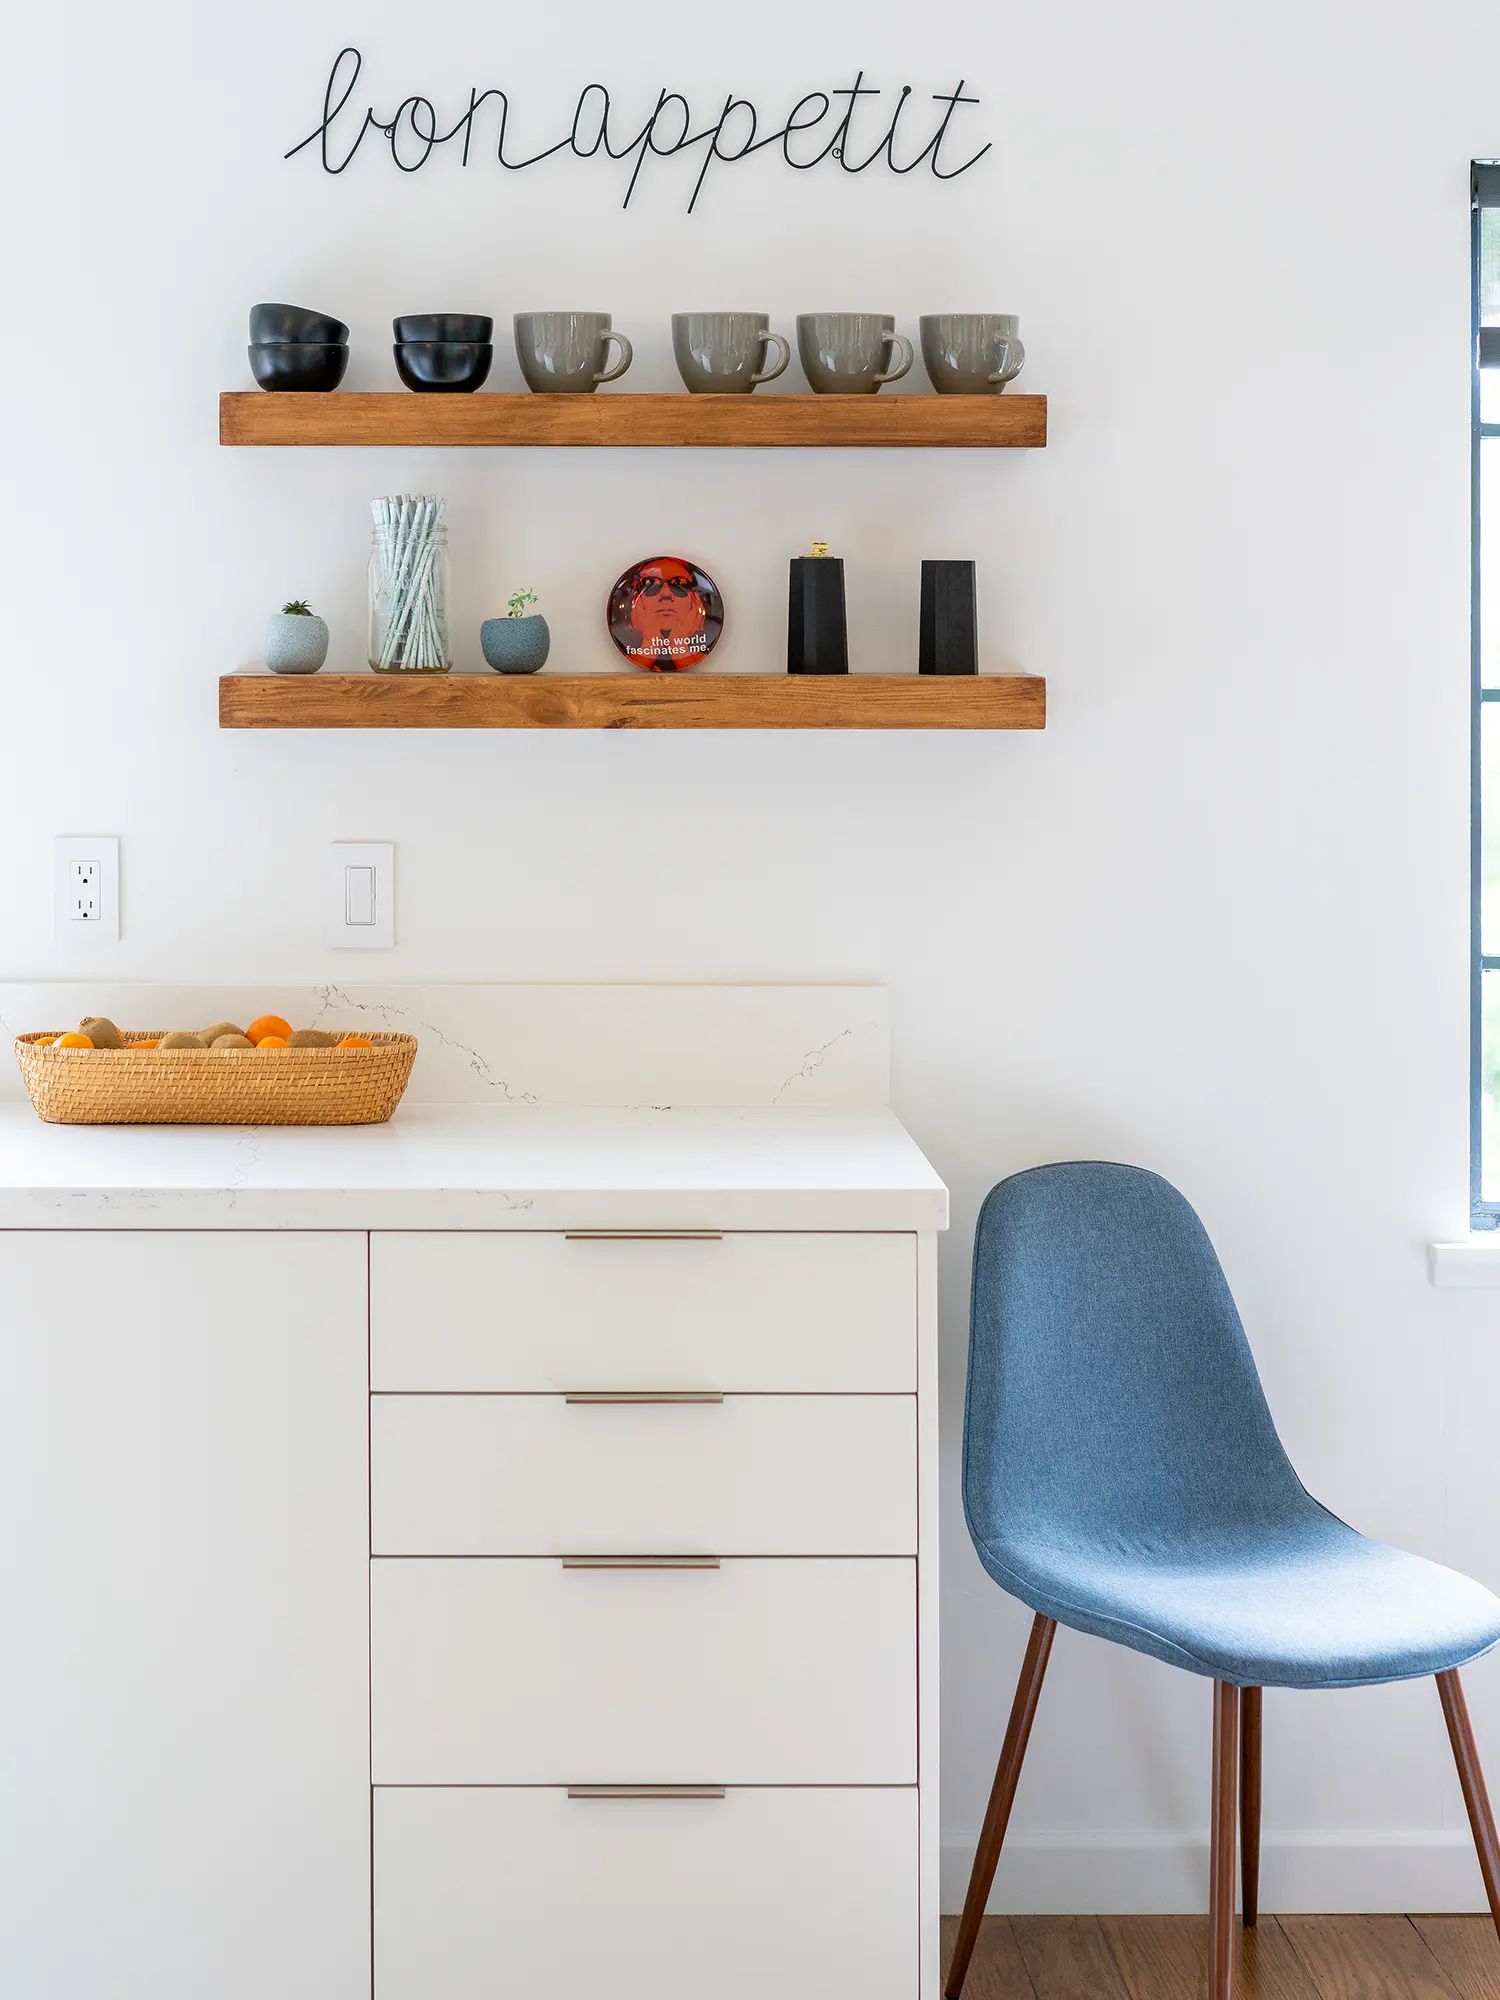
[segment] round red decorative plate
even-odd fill
[[[718,642],[724,627],[724,603],[714,580],[695,563],[677,556],[656,556],[633,565],[617,581],[610,593],[607,611],[608,626],[615,645],[636,666],[649,671],[678,671],[699,666]]]

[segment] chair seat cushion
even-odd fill
[[[1479,1584],[1447,1568],[1366,1538],[1310,1501],[1298,1518],[1194,1543],[1107,1546],[1062,1540],[977,1547],[987,1570],[1000,1585],[1044,1616],[1195,1672],[1240,1685],[1336,1688],[1433,1675],[1466,1664],[1500,1643],[1500,1600]]]

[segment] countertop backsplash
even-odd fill
[[[86,1015],[106,1015],[126,1029],[179,1027],[277,1012],[296,1025],[392,1031],[416,1035],[420,1048],[408,1096],[411,1103],[576,1106],[760,1106],[857,1108],[888,1103],[888,1010],[885,989],[872,986],[365,985],[164,986],[101,981],[0,983],[0,1028],[7,1040],[17,1034],[72,1027]],[[25,1091],[9,1051],[0,1067],[0,1101],[24,1101]]]

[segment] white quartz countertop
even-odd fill
[[[67,1127],[44,1125],[26,1104],[0,1104],[0,1228],[499,1229],[605,1228],[795,1230],[928,1230],[948,1227],[948,1196],[942,1181],[891,1112],[880,1108],[602,1108],[408,1103],[384,1126],[341,1128]]]

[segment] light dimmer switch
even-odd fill
[[[336,949],[390,949],[394,947],[394,847],[391,843],[333,843],[329,850],[328,895],[329,943]]]
[[[345,864],[345,922],[348,927],[367,927],[376,924],[376,904],[375,869],[369,866]]]

